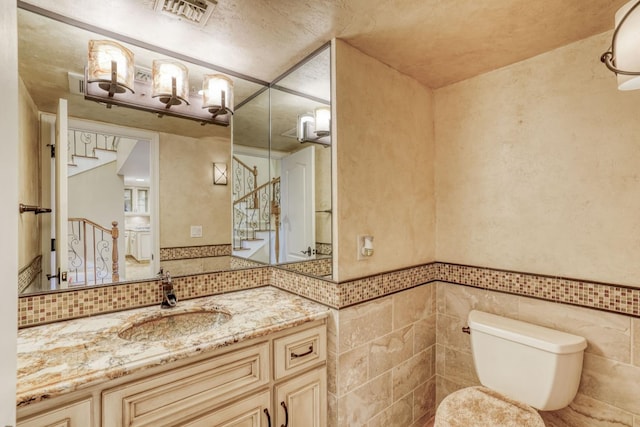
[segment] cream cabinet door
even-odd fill
[[[269,407],[271,398],[269,390],[265,390],[264,392],[244,399],[182,424],[185,427],[271,427]]]
[[[276,386],[275,391],[276,400],[274,410],[275,414],[275,421],[274,426],[303,427],[326,427],[327,401],[327,392],[326,367],[322,367],[291,379]]]
[[[46,413],[20,420],[17,424],[18,427],[90,427],[94,425],[92,419],[92,411],[91,400],[87,399],[82,401],[66,405],[56,409],[51,410]]]

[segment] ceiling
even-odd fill
[[[271,81],[333,37],[341,38],[360,50],[431,88],[437,88],[496,69],[613,28],[614,12],[628,0],[393,0],[269,0],[218,0],[211,17],[203,28],[154,11],[154,0],[114,0],[99,2],[82,2],[75,0],[28,0],[32,4],[113,31],[200,59],[266,81]]]

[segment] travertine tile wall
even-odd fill
[[[435,371],[435,342],[436,303],[435,285],[428,284],[338,311],[334,310],[328,326],[329,332],[328,366],[329,370],[329,427],[367,426],[371,427],[404,426],[423,427],[434,414],[436,394]]]
[[[512,295],[470,287],[438,282],[437,287],[437,330],[436,363],[437,404],[449,393],[461,388],[478,384],[472,360],[469,335],[461,332],[461,327],[466,325],[466,319],[471,309],[477,309],[545,326],[583,336],[588,340],[588,346],[585,353],[582,378],[577,397],[566,409],[541,413],[548,427],[606,427],[619,426],[640,427],[640,322],[638,318],[581,307],[577,307],[516,295]]]

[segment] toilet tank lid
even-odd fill
[[[480,311],[473,310],[469,313],[468,320],[469,326],[472,332],[475,330],[508,340],[516,342],[553,353],[560,354],[574,353],[584,350],[587,345],[586,339],[583,337],[560,331]]]

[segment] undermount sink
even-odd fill
[[[153,317],[140,320],[132,324],[127,326],[118,332],[118,336],[123,339],[131,341],[162,341],[170,339],[184,337],[204,332],[220,325],[226,322],[231,318],[231,314],[222,310],[200,310],[196,311],[168,313],[163,312]]]

